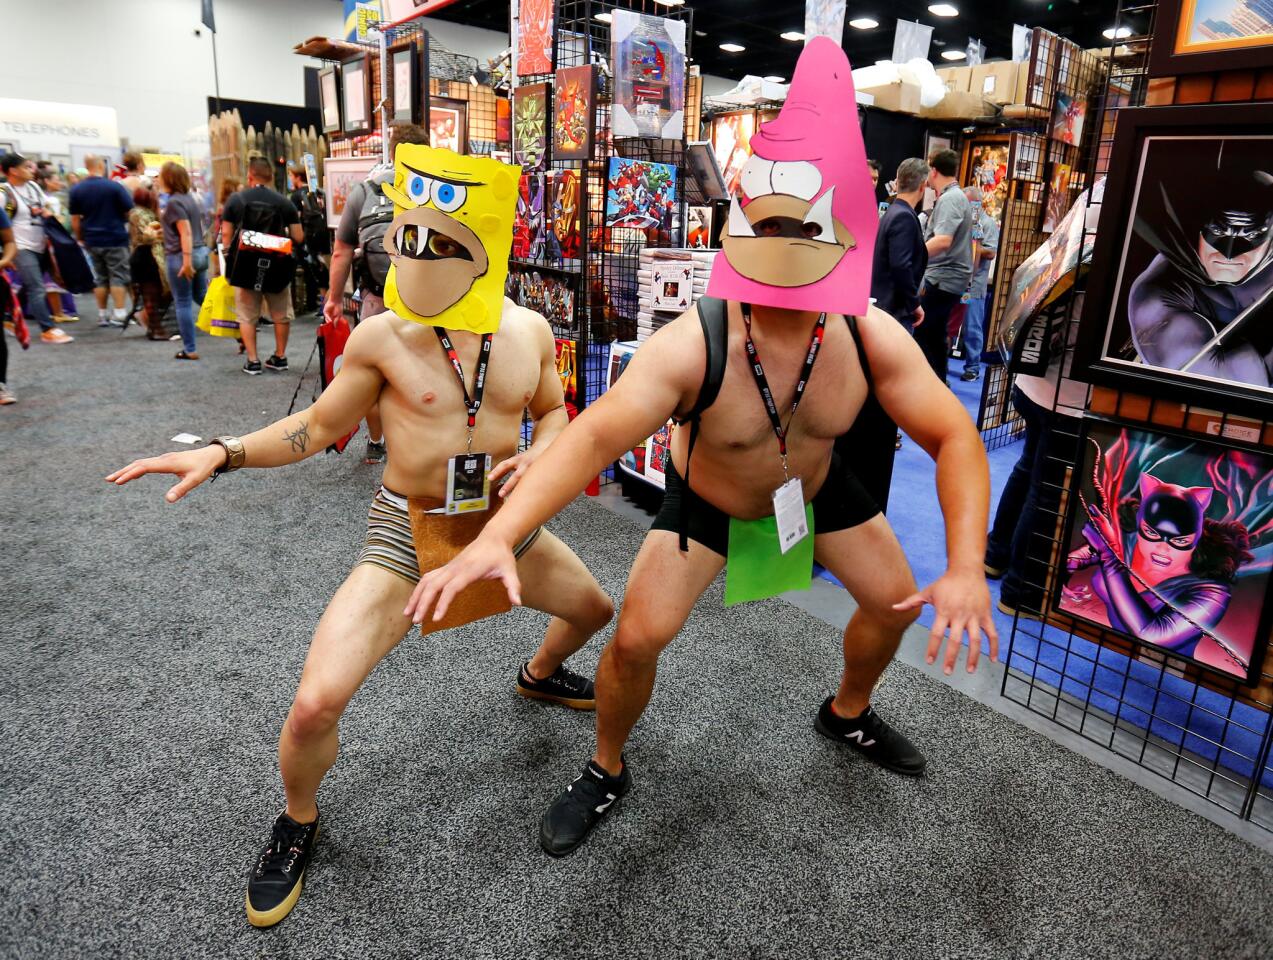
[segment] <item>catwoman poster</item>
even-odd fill
[[[1062,611],[1145,644],[1247,682],[1259,674],[1267,625],[1265,607],[1273,556],[1273,456],[1203,440],[1092,421],[1084,442],[1085,451],[1065,545],[1066,561],[1059,578],[1057,608]]]

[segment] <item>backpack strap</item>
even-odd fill
[[[728,352],[728,329],[727,302],[714,298],[703,297],[698,300],[696,306],[706,350],[704,378],[695,403],[685,416],[676,421],[680,425],[689,424],[690,434],[687,449],[684,482],[685,489],[689,491],[691,461],[700,428],[701,416],[716,400],[722,386]],[[688,553],[688,511],[683,504],[679,524],[679,550]]]
[[[845,319],[856,348],[857,354],[868,388],[868,393],[874,393],[874,381],[868,357],[859,331],[858,316],[846,315]]]

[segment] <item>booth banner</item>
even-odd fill
[[[933,30],[932,26],[898,19],[896,25],[892,59],[895,63],[906,63],[913,59],[928,59]]]
[[[804,33],[806,42],[816,36],[827,36],[839,45],[843,42],[843,36],[846,6],[846,0],[806,0]]]
[[[554,0],[521,0],[519,9],[516,75],[520,77],[553,73],[553,18]]]
[[[70,156],[72,145],[119,145],[117,113],[113,107],[5,98],[0,98],[0,141],[27,155]]]
[[[685,22],[638,14],[631,11],[615,9],[611,27],[613,51],[614,87],[612,124],[614,137],[643,137],[681,140],[684,136],[686,49],[686,27]]]

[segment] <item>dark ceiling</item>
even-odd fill
[[[901,18],[935,26],[930,57],[939,66],[952,65],[939,57],[943,48],[964,49],[970,36],[979,38],[986,47],[987,59],[1010,59],[1013,23],[1044,27],[1090,48],[1109,44],[1100,34],[1114,23],[1115,0],[947,0],[960,10],[955,18],[940,18],[928,12],[929,0],[849,0],[846,20],[865,16],[879,21],[880,27],[864,31],[846,26],[844,45],[855,67],[891,57],[895,20]],[[790,0],[690,0],[695,32],[691,46],[692,59],[701,65],[703,72],[737,80],[746,74],[790,76],[802,45],[781,39],[781,32],[803,30],[804,2]],[[507,32],[508,26],[508,0],[462,0],[433,16],[443,19]],[[644,0],[617,4],[655,12],[669,9]],[[745,53],[726,53],[718,48],[725,41],[746,46]],[[612,4],[593,3],[598,11]]]

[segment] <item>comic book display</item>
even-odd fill
[[[1261,660],[1268,629],[1267,598],[1273,549],[1273,455],[1196,438],[1155,432],[1103,421],[1090,422],[1066,540],[1067,557],[1057,588],[1058,610],[1118,632],[1136,642],[1247,681]]]
[[[552,254],[556,259],[575,260],[579,258],[581,245],[580,208],[580,180],[578,171],[567,169],[554,172],[549,182],[549,194],[551,198],[551,209],[549,213],[549,222],[552,239]]]
[[[614,81],[612,128],[614,137],[643,137],[681,140],[684,136],[686,26],[684,22],[639,14],[629,10],[615,9],[612,13],[611,32]]]
[[[677,169],[672,165],[648,161],[632,160],[614,157],[610,159],[607,183],[605,222],[606,228],[627,227],[657,232],[662,239],[655,243],[666,243],[671,234],[673,212],[676,202],[676,187]]]
[[[558,69],[555,78],[553,125],[553,156],[558,160],[586,160],[592,157],[596,109],[596,68],[590,65]]]

